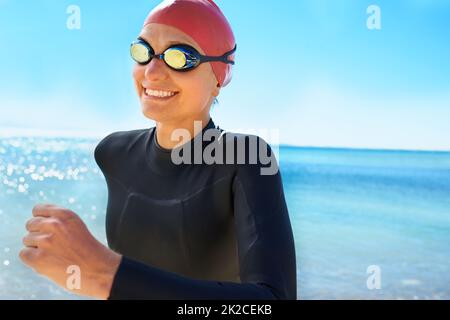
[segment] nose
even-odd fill
[[[158,80],[167,78],[169,74],[168,68],[165,64],[161,59],[155,57],[146,65],[145,74],[145,78],[148,80]]]

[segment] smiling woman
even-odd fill
[[[67,265],[79,265],[82,274],[80,294],[109,299],[296,299],[296,260],[293,236],[279,168],[270,175],[262,175],[263,167],[277,163],[270,148],[260,137],[227,133],[216,126],[210,116],[210,108],[222,89],[231,81],[236,45],[232,30],[224,15],[212,0],[165,0],[150,13],[137,40],[131,46],[131,56],[137,62],[133,70],[133,78],[144,116],[157,122],[155,128],[110,134],[95,149],[95,158],[106,179],[109,193],[106,220],[108,249],[91,236],[75,212],[55,206],[37,206],[33,213],[35,217],[26,226],[31,233],[25,237],[21,258],[39,272],[62,284]],[[227,164],[197,162],[174,164],[171,155],[179,150],[179,145],[226,150],[240,160]],[[172,141],[173,133],[181,129],[189,133],[179,141]],[[234,137],[229,139],[204,140],[203,136],[209,131],[216,137]],[[268,150],[269,164],[260,151]],[[256,140],[259,150],[252,147]]]
[[[133,75],[136,89],[141,101],[143,112],[146,117],[159,123],[158,136],[160,145],[167,149],[173,148],[177,144],[169,139],[164,139],[162,132],[172,131],[181,124],[185,127],[192,127],[194,120],[200,120],[207,124],[210,108],[215,97],[219,95],[220,87],[210,65],[205,63],[188,72],[181,72],[173,71],[162,61],[158,59],[152,59],[147,65],[135,64]],[[174,27],[155,23],[149,23],[143,29],[139,37],[150,44],[155,52],[162,53],[173,44],[182,43],[190,45],[204,55],[203,51],[194,40]]]

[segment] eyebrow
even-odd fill
[[[179,44],[183,44],[188,45],[194,48],[195,48],[194,46],[186,42],[178,40],[176,41],[172,40],[172,41],[167,42],[165,47],[168,48],[173,45]],[[139,36],[138,39],[140,39],[146,42],[151,45],[150,41],[141,36]]]

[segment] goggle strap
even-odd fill
[[[219,57],[203,56],[200,55],[202,63],[203,62],[214,62],[216,61],[223,62],[225,63],[234,65],[235,63],[234,61],[230,60],[228,60],[228,56],[232,55],[237,49],[237,45],[235,45],[234,49],[233,49],[226,53],[222,56]]]

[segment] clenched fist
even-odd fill
[[[36,205],[32,211],[33,217],[25,225],[29,233],[23,238],[24,249],[20,253],[20,258],[24,263],[32,268],[38,273],[47,277],[66,289],[77,294],[100,299],[108,299],[115,275],[121,260],[121,256],[106,247],[94,238],[78,215],[67,209],[53,205]],[[68,280],[72,271],[79,272],[73,276],[79,276],[78,283],[75,287],[70,285]]]

